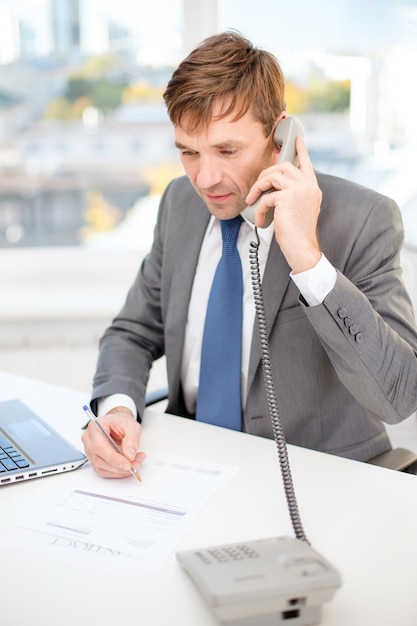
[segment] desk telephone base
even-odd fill
[[[211,607],[220,623],[225,626],[307,626],[320,623],[321,618],[321,604],[330,600],[337,588],[341,586],[341,579],[336,569],[307,543],[298,539],[289,537],[275,537],[270,538],[177,552],[177,558]]]

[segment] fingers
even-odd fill
[[[131,475],[129,467],[139,468],[145,457],[144,453],[138,452],[141,433],[141,425],[132,417],[125,413],[112,413],[99,418],[101,426],[109,435],[122,452],[116,452],[98,427],[94,422],[90,422],[82,437],[85,453],[95,470],[100,476],[118,478]]]
[[[299,163],[298,168],[287,161],[274,165],[262,171],[257,180],[251,188],[246,198],[247,204],[252,204],[259,198],[260,194],[266,191],[279,191],[285,188],[286,184],[286,179],[289,182],[300,178],[300,172],[315,177],[314,168],[307,150],[304,137],[300,136],[296,138],[296,150]],[[273,206],[273,202],[269,202],[268,206]]]
[[[299,169],[301,172],[315,176],[314,168],[308,152],[306,146],[305,142],[304,137],[301,136],[296,138],[296,150],[299,163]]]
[[[276,166],[274,166],[262,171],[259,176],[257,180],[251,188],[245,200],[248,205],[254,204],[255,202],[263,192],[269,191],[274,189],[274,185],[272,180],[272,176],[274,169],[275,171]]]
[[[283,162],[284,163],[268,168],[262,172],[246,198],[246,202],[253,205],[255,212],[255,222],[256,226],[260,227],[264,226],[266,215],[271,211],[273,211],[279,200],[280,192],[294,184],[294,170],[296,175],[299,170],[289,163]],[[271,220],[266,223],[269,224]]]
[[[274,218],[275,211],[276,205],[275,195],[271,193],[265,193],[259,200],[259,202],[255,203],[256,207],[255,218],[255,226],[260,227],[268,226]],[[268,214],[270,214],[270,219],[266,222]]]

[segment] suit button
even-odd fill
[[[346,309],[344,308],[339,308],[337,312],[338,316],[342,319],[344,319],[348,314]]]
[[[357,343],[363,343],[364,341],[364,337],[363,333],[359,332],[355,335],[355,339]]]
[[[352,318],[347,316],[347,317],[344,318],[344,323],[347,328],[352,327],[350,326],[354,323],[353,322]]]
[[[352,324],[349,328],[349,332],[353,335],[356,335],[359,331],[359,329],[357,325],[356,324]]]

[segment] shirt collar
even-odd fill
[[[257,232],[260,239],[266,244],[270,246],[274,233],[274,221],[267,227],[265,228],[257,228]],[[255,232],[255,225],[251,222],[244,218],[243,218],[245,223]]]
[[[266,244],[270,246],[274,233],[274,221],[266,228],[258,228],[257,230],[259,238]],[[207,235],[210,235],[216,226],[216,229],[220,227],[220,220],[213,215],[211,215],[209,223],[207,229]],[[251,229],[254,233],[256,226],[243,217],[246,227]]]

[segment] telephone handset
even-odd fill
[[[295,146],[295,141],[298,136],[304,136],[304,130],[300,121],[295,117],[290,116],[281,120],[276,127],[274,135],[274,141],[281,149],[278,162],[289,161],[298,167],[298,159]],[[265,194],[271,191],[267,191],[260,195],[254,204],[248,206],[242,211],[241,215],[253,223],[255,223],[255,216],[256,210],[261,199]],[[266,228],[272,223],[274,216],[274,207],[271,207],[266,216],[262,228]]]

